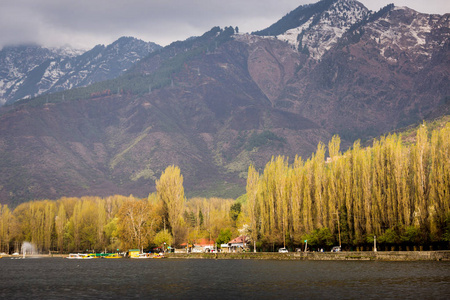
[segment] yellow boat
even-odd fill
[[[118,254],[118,253],[114,253],[107,256],[103,256],[105,257],[103,258],[112,259],[122,258],[123,257]]]

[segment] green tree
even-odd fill
[[[231,206],[230,211],[230,217],[235,223],[238,217],[241,212],[241,203],[235,203]]]
[[[166,249],[167,249],[167,247],[172,245],[173,243],[173,238],[171,234],[170,234],[168,230],[160,230],[155,236],[153,242],[154,240],[154,244],[155,244]]]
[[[221,229],[219,234],[216,240],[216,243],[219,245],[227,243],[232,239],[232,233],[230,229]]]

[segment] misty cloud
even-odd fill
[[[183,40],[191,36],[200,35],[214,26],[238,26],[242,32],[249,32],[266,28],[290,11],[303,4],[317,2],[309,0],[248,0],[244,1],[236,0],[223,1],[215,0],[131,0],[127,1],[111,0],[80,0],[76,1],[58,0],[3,0],[0,12],[0,47],[11,44],[28,43],[34,43],[46,46],[61,46],[67,44],[75,47],[88,49],[99,43],[107,44],[112,42],[121,36],[131,36],[165,45],[177,40]],[[423,12],[431,12],[425,10],[432,9],[441,14],[450,10],[446,0],[435,0],[427,1],[426,6],[423,0],[410,0],[408,1],[396,1],[397,6],[407,6]],[[392,1],[379,0],[375,1],[361,0],[369,9],[376,10]]]

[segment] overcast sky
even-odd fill
[[[189,37],[203,34],[214,26],[238,26],[241,32],[250,32],[266,28],[300,5],[318,2],[318,0],[0,0],[0,46],[33,43],[48,47],[68,45],[76,48],[89,49],[98,44],[109,44],[122,36],[131,36],[165,46],[176,40],[183,40]],[[394,0],[396,6],[407,6],[421,12],[442,14],[450,12],[450,0]],[[360,0],[370,10],[377,10],[393,1],[389,0]]]

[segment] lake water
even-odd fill
[[[437,262],[309,261],[243,260],[153,259],[142,260],[124,259],[71,260],[60,258],[35,258],[19,259],[1,258],[0,263],[0,299],[137,299],[228,299],[233,298],[284,299],[406,299],[450,299],[450,262]]]

